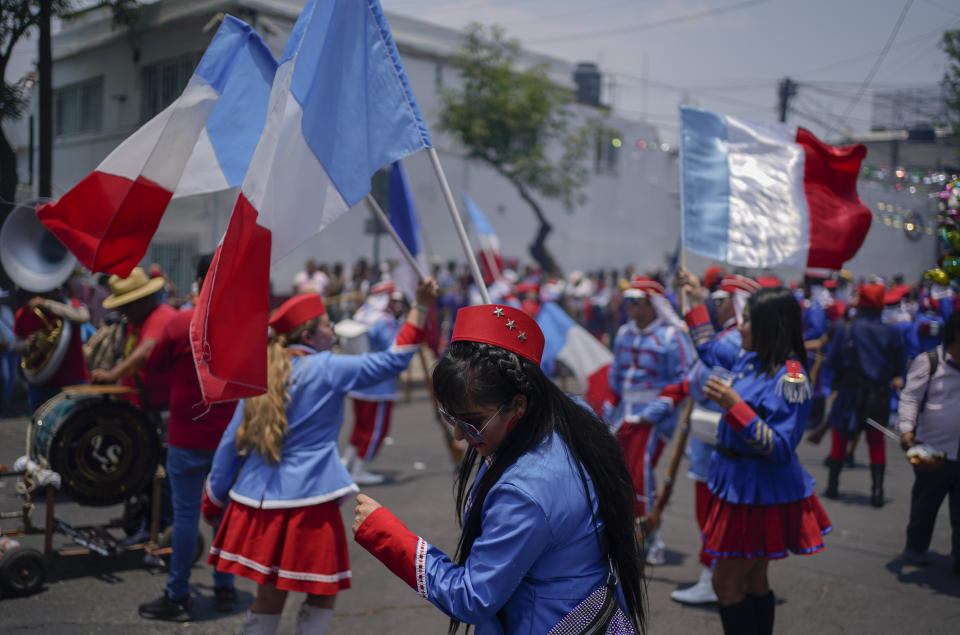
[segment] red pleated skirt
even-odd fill
[[[302,507],[275,509],[256,509],[230,500],[211,549],[208,562],[219,570],[252,579],[259,584],[274,584],[278,589],[320,595],[336,595],[339,591],[351,588],[351,574],[344,527],[337,501]]]
[[[803,555],[814,553],[824,549],[823,536],[832,530],[831,522],[814,492],[807,498],[795,502],[770,505],[732,504],[713,494],[703,531],[704,551],[717,558],[764,558],[777,559],[786,557],[790,552]]]

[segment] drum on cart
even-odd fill
[[[161,455],[161,440],[158,426],[144,411],[119,395],[128,389],[112,386],[88,386],[65,390],[39,407],[33,415],[29,431],[29,449],[31,458],[38,462],[45,461],[49,468],[61,475],[63,492],[81,504],[105,506],[121,503],[130,496],[144,490],[152,480]]]

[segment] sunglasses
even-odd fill
[[[444,422],[452,428],[459,426],[464,433],[474,441],[482,441],[482,433],[485,429],[503,410],[507,404],[502,404],[499,409],[479,427],[476,426],[446,412],[442,407],[438,407],[437,410]]]

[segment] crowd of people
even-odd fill
[[[398,375],[425,344],[439,359],[428,379],[440,416],[464,452],[454,484],[462,533],[455,555],[444,554],[369,496],[357,495],[354,539],[451,619],[451,630],[470,623],[478,633],[543,632],[597,618],[626,634],[647,628],[644,567],[664,564],[663,504],[654,469],[680,430],[693,430],[686,449],[702,543],[700,581],[671,595],[678,603],[717,603],[724,633],[772,633],[776,603],[767,573],[771,560],[821,551],[832,524],[795,450],[805,434],[812,443],[831,432],[826,499],[839,497],[840,476],[862,434],[869,448],[872,506],[884,506],[885,431],[894,427],[916,470],[903,558],[924,565],[938,508],[950,496],[954,574],[960,575],[960,430],[954,413],[960,391],[960,314],[953,289],[925,280],[909,286],[902,279],[854,281],[846,272],[810,271],[796,283],[764,273],[708,268],[701,277],[685,269],[641,275],[630,268],[555,276],[510,262],[489,285],[491,303],[485,305],[465,265],[440,262],[409,298],[386,266],[318,264],[312,260],[294,277],[289,298],[279,298],[270,320],[267,394],[242,401],[203,406],[188,332],[195,296],[180,297],[159,271],[137,268],[126,278],[102,276],[40,294],[20,294],[17,311],[0,314],[5,401],[10,399],[20,359],[27,360],[55,328],[65,343],[55,368],[27,384],[31,410],[73,383],[122,384],[131,389],[127,398],[154,417],[165,434],[166,502],[173,546],[166,587],[159,598],[138,607],[144,618],[180,621],[190,619],[189,576],[201,517],[216,528],[210,555],[217,609],[229,612],[235,604],[234,575],[253,579],[259,591],[242,624],[244,633],[275,633],[289,590],[308,594],[296,618],[300,634],[328,631],[337,595],[353,585],[338,501],[384,479],[369,469],[387,436]],[[611,350],[605,399],[594,405],[567,391],[562,364],[540,369],[546,340],[536,318],[546,303],[554,303]],[[349,318],[368,351],[355,355],[337,339],[336,326]],[[345,448],[337,447],[350,396],[354,427]],[[196,292],[211,262],[208,255],[197,262]]]

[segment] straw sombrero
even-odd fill
[[[106,309],[113,309],[125,305],[153,294],[163,288],[165,281],[163,277],[149,278],[141,267],[135,267],[126,279],[113,274],[109,279],[111,294],[103,300],[102,306]]]

